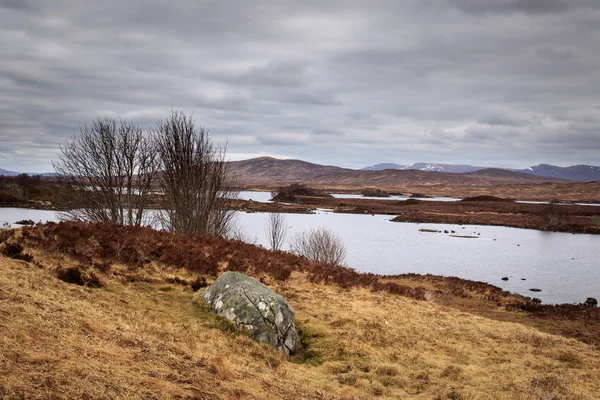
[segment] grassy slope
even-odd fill
[[[290,359],[230,331],[229,326],[193,300],[193,291],[187,286],[171,283],[176,276],[182,281],[192,281],[197,275],[186,269],[154,261],[131,274],[134,266],[116,262],[99,274],[105,287],[96,289],[69,284],[56,278],[55,268],[79,265],[81,261],[61,253],[35,246],[25,246],[34,257],[33,264],[0,256],[0,395],[9,398],[296,398],[330,399],[341,398],[507,399],[597,399],[600,395],[600,352],[597,347],[576,340],[541,332],[527,325],[492,320],[433,302],[421,301],[360,288],[343,289],[336,285],[315,284],[309,281],[307,273],[295,271],[285,282],[265,276],[267,283],[287,298],[294,307],[308,347],[300,354]]]

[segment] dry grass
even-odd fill
[[[295,309],[305,348],[290,359],[233,331],[229,325],[192,300],[193,291],[186,283],[198,278],[197,272],[158,261],[147,262],[143,268],[135,267],[135,279],[131,279],[132,264],[115,262],[108,267],[99,260],[85,271],[99,275],[105,287],[95,288],[60,281],[55,273],[58,268],[80,267],[81,261],[63,253],[25,245],[33,263],[0,256],[0,397],[8,399],[33,398],[155,398],[226,399],[232,398],[337,399],[403,398],[428,399],[596,399],[600,397],[600,352],[597,347],[576,340],[545,333],[523,324],[493,320],[430,301],[421,301],[361,287],[348,288],[311,282],[309,272],[293,271],[286,281],[265,277],[265,281],[290,301]]]

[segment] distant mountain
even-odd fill
[[[520,172],[532,175],[560,179],[589,182],[592,181],[600,181],[600,166],[582,165],[578,165],[567,167],[562,167],[546,164],[540,164],[526,169],[502,169],[509,171]],[[393,163],[382,163],[363,168],[362,170],[377,171],[388,169],[405,170],[414,170],[456,173],[460,174],[472,172],[489,168],[469,165],[446,164],[436,163],[424,163],[421,162],[408,165],[401,165]]]
[[[545,179],[557,180],[561,178],[546,177],[540,176],[533,174],[527,174],[523,172],[519,171],[510,170],[497,168],[485,168],[475,171],[462,174],[466,176],[479,177],[484,177],[488,178],[510,180],[521,183],[539,183]]]
[[[0,168],[0,175],[9,176],[16,176],[22,173],[18,172],[7,170]],[[27,175],[33,176],[37,175],[45,177],[52,177],[57,175],[57,174],[53,172],[41,173],[29,173],[28,171]]]
[[[435,163],[414,163],[401,169],[408,170],[435,171],[436,172],[459,173],[466,173],[484,169],[484,167],[480,167],[468,165],[445,164]]]
[[[414,170],[429,171],[453,173],[466,173],[482,169],[485,167],[479,167],[468,165],[445,164],[437,163],[421,163],[415,163],[408,165],[401,165],[393,163],[382,163],[363,168],[361,169],[366,170],[376,171],[388,169],[407,170]]]
[[[396,169],[400,170],[405,168],[407,166],[393,163],[380,163],[374,165],[363,168],[360,170],[373,171],[378,171],[388,169]]]
[[[600,181],[600,166],[582,165],[578,165],[567,167],[562,167],[546,164],[540,164],[520,171],[522,172],[539,176],[540,176],[588,182],[595,181]]]
[[[240,181],[244,183],[261,184],[284,183],[291,183],[310,182],[324,175],[338,174],[345,171],[354,171],[335,166],[327,166],[315,164],[300,160],[284,159],[286,160],[269,157],[261,157],[252,159],[240,161],[235,161],[230,163],[232,169]]]
[[[541,177],[523,173],[496,169],[489,169],[467,173],[453,173],[407,169],[403,170],[392,169],[376,170],[356,170],[310,163],[299,160],[282,160],[269,157],[261,157],[248,160],[231,162],[231,167],[241,183],[247,186],[276,186],[294,183],[302,183],[314,186],[341,187],[393,187],[423,185],[487,185],[555,182],[566,182],[555,178]]]
[[[18,172],[12,171],[7,170],[0,168],[0,175],[9,176],[15,176],[19,174]]]

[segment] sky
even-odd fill
[[[321,164],[358,168],[382,162],[435,162],[518,168],[544,163],[566,166],[577,164],[600,165],[600,0],[348,0],[344,1],[300,0],[180,0],[176,1],[136,0],[0,0],[0,168],[24,172],[50,172],[63,143],[79,133],[79,127],[103,116],[132,120],[147,130],[176,110],[192,113],[197,124],[208,129],[211,140],[227,144],[228,157],[233,160],[262,156],[300,159]]]

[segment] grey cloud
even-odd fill
[[[452,0],[451,2],[463,11],[471,13],[513,13],[518,12],[532,14],[562,13],[578,6],[577,1],[563,0],[503,0],[489,1],[467,0]],[[579,4],[580,7],[585,4]]]
[[[479,120],[478,122],[479,124],[492,125],[504,126],[515,127],[521,127],[530,124],[530,121],[509,116],[494,115]]]
[[[160,0],[52,1],[0,0],[0,168],[46,171],[64,139],[78,132],[79,126],[101,115],[130,117],[146,129],[175,109],[193,113],[199,125],[207,127],[215,140],[227,142],[231,157],[263,153],[357,167],[390,160],[401,164],[420,161],[464,163],[520,167],[543,162],[562,164],[600,163],[596,143],[600,143],[599,107],[600,31],[600,4],[595,0],[558,1],[506,0],[491,2],[468,0],[376,0],[367,6],[359,0],[340,2],[270,0],[258,2],[184,0],[172,4]]]
[[[341,105],[341,102],[333,98],[331,94],[324,92],[320,93],[303,90],[291,90],[281,89],[276,92],[272,92],[263,96],[264,100],[286,103],[292,103],[316,105],[323,105],[330,106]]]
[[[20,11],[25,10],[31,10],[35,9],[37,1],[31,0],[0,0],[0,8],[4,8],[16,10]]]
[[[227,83],[273,87],[297,87],[307,82],[309,65],[305,61],[299,60],[278,60],[265,65],[250,67],[243,71],[237,73],[216,71],[208,75]]]

